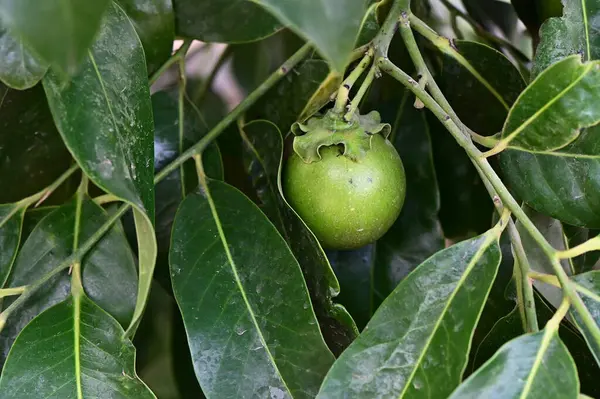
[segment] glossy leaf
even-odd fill
[[[81,293],[70,298],[46,310],[25,327],[17,339],[5,364],[0,381],[0,390],[5,397],[15,398],[30,398],[34,395],[41,397],[72,398],[93,397],[156,398],[137,376],[135,370],[135,349],[130,341],[123,337],[124,331],[117,321]]]
[[[82,264],[83,286],[88,296],[125,326],[131,321],[134,309],[137,280],[135,260],[122,231],[119,227],[113,227],[85,257]],[[15,262],[7,287],[18,287],[32,283],[61,264],[72,253],[75,218],[75,203],[72,201],[54,211],[40,221],[24,243]],[[69,295],[69,276],[67,270],[52,279],[29,299],[25,302],[18,312],[10,317],[0,335],[1,357],[5,358],[13,341],[26,324],[41,312],[62,301]],[[109,218],[101,207],[90,201],[83,201],[79,241],[83,242],[91,236]],[[12,303],[12,298],[5,298],[3,305],[4,309]]]
[[[319,397],[391,397],[404,398],[427,397],[447,397],[459,383],[468,359],[467,355],[473,330],[476,324],[497,271],[501,256],[498,241],[499,230],[493,229],[485,234],[443,250],[427,260],[399,284],[392,294],[384,301],[363,332],[338,359],[328,374],[319,393]]]
[[[285,79],[265,94],[249,111],[246,120],[264,119],[274,123],[284,135],[289,131],[294,122],[305,119],[324,105],[328,101],[331,93],[326,89],[331,87],[330,83],[337,75],[330,75],[327,64],[321,60],[309,59],[302,63],[289,75],[290,79]],[[311,104],[312,113],[306,109]]]
[[[209,396],[224,397],[274,395],[280,397],[313,397],[334,358],[323,341],[298,264],[285,242],[273,226],[253,203],[233,187],[218,181],[210,181],[202,185],[203,193],[189,195],[180,206],[174,225],[170,261],[174,292],[183,316],[196,373],[204,392]]]
[[[4,205],[0,205],[0,288],[4,286],[8,277],[17,254],[20,243],[21,234],[24,216],[24,210],[18,208],[17,204],[8,204]]]
[[[176,33],[181,36],[192,38],[207,42],[234,43],[243,43],[262,39],[276,32],[281,26],[277,19],[257,4],[251,1],[243,0],[206,0],[199,1],[195,0],[173,0],[176,20]]]
[[[449,56],[444,56],[441,74],[441,87],[448,100],[463,122],[472,129],[480,134],[486,135],[495,134],[501,130],[511,106],[516,100],[525,87],[525,83],[519,71],[503,54],[492,48],[479,43],[455,39],[454,44],[456,49],[464,59],[463,64]]]
[[[563,17],[550,19],[543,24],[540,33],[541,39],[533,61],[532,76],[536,76],[552,64],[570,55],[578,54],[582,55],[584,61],[600,59],[600,35],[598,35],[598,18],[600,14],[600,3],[596,0],[563,0]]]
[[[0,5],[0,23],[13,34],[21,39],[26,48],[39,58],[53,65],[64,74],[75,72],[80,61],[84,58],[93,42],[102,20],[104,12],[109,6],[111,0],[96,0],[92,2],[85,0],[46,0],[42,3],[35,0],[1,0]]]
[[[285,200],[280,182],[280,174],[283,167],[282,162],[283,144],[280,131],[272,123],[265,121],[254,121],[245,125],[240,133],[246,147],[245,162],[248,173],[252,178],[259,206],[287,241],[303,272],[317,317],[327,343],[334,353],[341,353],[357,335],[357,329],[351,317],[343,307],[332,302],[340,291],[340,286],[323,250],[315,237]]]
[[[524,335],[507,343],[485,364],[474,374],[465,381],[450,397],[451,399],[476,398],[502,399],[519,398],[576,398],[579,393],[579,383],[575,364],[566,347],[559,337],[557,331],[547,329],[533,334]]]
[[[350,54],[354,47],[364,17],[366,13],[366,5],[364,0],[290,0],[286,1],[274,0],[253,0],[263,5],[277,17],[282,22],[313,43],[318,50],[331,64],[333,68],[339,72],[343,72],[349,60]]]
[[[134,317],[127,334],[131,334],[142,313],[150,287],[157,251],[153,225],[154,213],[153,138],[152,111],[143,49],[135,31],[129,20],[121,8],[113,2],[106,14],[98,38],[76,76],[66,85],[51,71],[44,79],[44,86],[52,113],[65,143],[81,167],[94,183],[108,192],[132,204],[138,239],[140,276],[138,300]]]
[[[175,25],[172,0],[117,0],[128,16],[131,20],[142,43],[146,57],[148,73],[156,71],[166,60],[170,55],[173,49],[173,42],[175,34]]]
[[[573,279],[582,289],[580,291],[580,295],[584,303],[588,309],[597,325],[600,325],[600,271],[597,270],[574,276]],[[600,340],[587,330],[578,313],[574,312],[573,313],[578,326],[599,366],[600,364]]]
[[[15,89],[22,90],[32,87],[40,81],[44,75],[47,69],[47,64],[40,61],[35,57],[26,49],[21,41],[4,29],[0,28],[0,80],[10,87]]]
[[[0,179],[3,187],[10,187],[10,190],[0,190],[0,203],[12,203],[34,194],[50,184],[64,172],[68,169],[72,161],[68,152],[53,122],[42,88],[38,86],[24,91],[19,91],[8,88],[0,83],[0,109]],[[58,190],[62,197],[69,192],[67,184]]]
[[[528,151],[551,151],[563,147],[577,138],[582,128],[594,125],[600,122],[600,111],[592,105],[600,99],[597,88],[600,83],[600,64],[591,62],[583,64],[579,56],[571,56],[551,66],[536,78],[521,95],[512,108],[504,127],[500,144]]]

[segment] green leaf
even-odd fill
[[[88,49],[92,44],[99,28],[105,11],[109,6],[111,0],[96,0],[92,2],[85,0],[46,0],[42,3],[36,0],[1,0],[0,5],[0,23],[16,36],[20,38],[27,49],[35,56],[56,67],[63,75],[75,73],[81,60],[85,57]]]
[[[487,29],[493,31],[496,27],[500,28],[505,35],[510,38],[515,32],[518,20],[515,11],[511,6],[508,1],[488,0],[463,0],[462,2],[470,16],[474,17],[473,18]]]
[[[29,52],[23,45],[22,41],[0,27],[0,80],[10,87],[15,89],[22,90],[32,87],[40,81],[46,72],[48,65],[40,61]]]
[[[94,247],[83,260],[83,285],[88,296],[125,326],[131,321],[134,308],[137,279],[135,260],[121,228],[114,226]],[[24,243],[15,262],[7,287],[18,287],[32,283],[61,264],[72,252],[75,221],[75,203],[72,201],[55,210],[39,222]],[[5,358],[12,343],[23,327],[38,314],[66,298],[69,293],[69,278],[67,270],[55,277],[24,303],[17,313],[8,318],[7,323],[0,335],[1,358]],[[94,234],[108,219],[107,214],[92,201],[84,201],[82,207],[79,241],[83,242]],[[5,298],[3,305],[4,309],[12,303],[12,298]]]
[[[72,162],[69,154],[54,124],[41,85],[28,90],[19,91],[8,88],[0,83],[0,144],[0,180],[3,186],[11,190],[0,190],[0,203],[13,203],[38,192],[49,185],[68,169]],[[57,194],[66,199],[71,194],[68,183],[59,188]]]
[[[124,10],[131,20],[142,43],[146,57],[148,73],[150,74],[157,70],[169,57],[173,49],[173,42],[175,34],[175,25],[172,0],[116,0]]]
[[[281,21],[314,44],[319,51],[331,64],[333,69],[343,72],[348,62],[361,27],[362,22],[367,10],[365,0],[289,0],[283,2],[279,0],[252,0],[263,5]]]
[[[284,79],[278,84],[267,92],[247,113],[246,120],[264,119],[274,123],[283,134],[287,134],[294,122],[303,121],[321,108],[328,101],[331,94],[330,90],[339,80],[339,75],[331,74],[327,65],[323,60],[308,59],[302,63],[289,75],[289,79]]]
[[[17,204],[7,204],[5,205],[0,205],[0,288],[4,287],[14,263],[20,243],[24,214],[24,209],[19,209]]]
[[[322,339],[299,266],[285,242],[274,227],[253,203],[233,187],[218,181],[211,181],[202,185],[202,194],[189,195],[181,205],[174,224],[170,261],[174,292],[183,316],[196,373],[205,394],[216,397],[256,396],[299,397],[313,397],[334,359]]]
[[[124,331],[117,321],[87,298],[84,294],[72,297],[46,310],[25,327],[17,339],[5,364],[0,381],[0,389],[5,397],[15,398],[48,397],[72,398],[95,397],[150,398],[156,398],[137,376],[135,370],[135,348],[129,340],[123,337]]]
[[[562,13],[562,5],[560,0],[510,0],[520,20],[524,23],[533,39],[534,44],[539,42],[539,31],[544,21],[551,17],[559,17]]]
[[[600,139],[600,127],[596,126],[584,130],[574,142],[559,150],[549,153],[542,154],[508,149],[502,152],[499,157],[499,162],[505,182],[514,191],[515,195],[537,211],[572,225],[590,228],[600,228]]]
[[[503,54],[492,48],[479,43],[460,40],[454,40],[454,46],[462,59],[462,63],[452,57],[445,55],[443,61],[440,86],[455,111],[461,118],[465,124],[478,133],[484,135],[495,134],[501,130],[510,108],[525,87],[525,83],[519,71]]]
[[[574,362],[566,347],[559,337],[556,329],[547,328],[542,331],[532,334],[523,335],[507,343],[485,364],[474,374],[465,381],[450,397],[451,399],[466,398],[507,399],[540,398],[577,398],[579,391],[579,382]]]
[[[323,250],[315,236],[287,203],[280,184],[280,175],[282,168],[283,143],[280,132],[275,125],[267,121],[254,121],[245,125],[240,132],[245,146],[245,165],[254,187],[260,208],[269,218],[286,240],[302,269],[317,317],[327,343],[334,353],[341,353],[358,334],[354,321],[343,307],[332,302],[340,291],[340,286]]]
[[[582,55],[584,61],[600,59],[600,36],[597,32],[596,20],[600,15],[600,3],[596,0],[563,0],[563,17],[550,19],[543,24],[540,33],[541,39],[533,61],[532,77],[536,76],[552,64],[570,55],[578,54]]]
[[[579,136],[581,129],[597,124],[600,120],[600,111],[591,105],[600,100],[597,88],[600,83],[600,64],[594,62],[582,63],[579,56],[571,56],[553,65],[537,77],[527,88],[512,107],[502,133],[502,140],[496,145],[535,152],[548,152],[559,149],[573,141]]]
[[[133,205],[138,241],[139,272],[138,299],[132,324],[127,331],[129,335],[133,332],[142,313],[150,287],[156,258],[157,246],[153,228],[154,210],[153,139],[152,110],[143,48],[131,23],[121,8],[113,3],[109,8],[104,18],[99,35],[77,75],[65,86],[52,70],[43,80],[50,107],[58,128],[67,146],[81,167],[94,183],[108,192]]]
[[[590,312],[597,325],[600,325],[600,271],[597,270],[574,276],[573,279],[579,286],[580,295],[584,303]],[[600,364],[600,340],[588,331],[577,312],[572,312],[579,328],[599,366]]]
[[[180,36],[192,38],[207,42],[232,43],[241,43],[259,40],[271,35],[281,28],[281,24],[271,15],[258,5],[249,0],[226,0],[224,5],[224,0],[173,0],[176,23],[176,33]]]
[[[472,334],[497,271],[501,256],[498,241],[500,231],[498,227],[482,235],[455,245],[438,253],[423,263],[397,286],[394,291],[383,303],[363,332],[338,359],[328,374],[319,393],[319,397],[384,397],[411,398],[424,396],[431,397],[447,397],[459,383],[468,359],[468,351]]]
[[[572,248],[583,243],[599,234],[599,231],[586,229],[563,224],[563,229],[566,245],[568,248]],[[579,274],[592,270],[600,258],[600,251],[590,251],[569,260],[573,274]]]

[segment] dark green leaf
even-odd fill
[[[207,42],[234,43],[243,43],[262,39],[276,32],[281,26],[277,19],[271,15],[260,6],[251,1],[243,0],[226,0],[224,5],[224,0],[173,0],[176,22],[176,31],[178,35],[192,38]]]
[[[66,85],[51,71],[44,79],[44,86],[53,115],[63,139],[81,167],[96,185],[133,205],[138,240],[140,277],[138,299],[132,324],[127,332],[131,334],[140,318],[150,288],[157,252],[155,235],[153,230],[154,210],[153,138],[152,111],[143,49],[135,31],[128,18],[120,7],[113,3],[107,11],[97,39],[76,76]]]
[[[563,0],[563,18],[551,18],[543,24],[540,32],[541,40],[534,57],[532,72],[532,77],[534,77],[552,64],[565,57],[576,54],[582,55],[584,61],[600,59],[600,35],[598,35],[598,18],[600,14],[600,3],[596,0]]]
[[[67,398],[99,397],[132,398],[155,398],[154,394],[149,390],[137,376],[135,370],[135,349],[130,341],[123,337],[124,331],[117,321],[81,293],[72,297],[46,310],[25,327],[17,339],[5,364],[0,381],[0,390],[5,397],[16,398],[46,397]]]
[[[468,13],[478,22],[489,30],[493,31],[495,26],[499,27],[506,36],[510,38],[516,29],[517,23],[517,15],[511,5],[506,2],[495,0],[462,0]]]
[[[511,341],[505,345],[485,364],[462,384],[452,395],[452,399],[474,398],[498,399],[523,398],[577,398],[579,391],[579,382],[574,361],[559,336],[556,328],[547,329],[533,334],[524,335]]]
[[[369,7],[365,16],[363,20],[359,35],[357,40],[356,47],[364,45],[368,43],[375,38],[380,29],[380,25],[377,19],[377,11],[379,4],[377,3],[372,3]]]
[[[321,336],[306,287],[298,264],[281,236],[255,205],[236,189],[220,181],[211,181],[202,186],[202,194],[192,194],[186,198],[179,209],[174,225],[170,261],[174,292],[183,316],[196,373],[204,391],[208,396],[229,397],[277,396],[314,397],[325,374],[334,360]]]
[[[600,271],[592,271],[572,277],[573,279],[579,286],[580,295],[584,303],[588,309],[597,325],[600,325]],[[585,326],[578,313],[573,312],[576,321],[578,326],[599,366],[600,364],[600,341],[599,337],[595,337]]]
[[[0,179],[3,187],[10,187],[10,190],[0,190],[0,203],[9,203],[18,201],[39,191],[48,186],[66,170],[71,163],[70,155],[56,129],[41,86],[24,91],[17,91],[6,87],[0,83]],[[64,188],[59,189],[61,196],[68,193],[68,188],[65,184]]]
[[[569,249],[583,243],[589,239],[594,237],[600,233],[599,231],[581,228],[563,224],[563,230],[565,237],[565,241]],[[600,251],[591,251],[574,258],[570,259],[572,274],[580,274],[592,270],[600,258]]]
[[[600,123],[600,110],[592,105],[600,100],[597,88],[600,84],[600,64],[594,62],[582,63],[580,56],[571,56],[549,67],[533,81],[521,95],[512,107],[502,133],[502,139],[498,145],[534,152],[549,152],[563,147],[577,138],[582,128],[588,127]]]
[[[0,288],[4,286],[8,277],[17,254],[20,242],[21,235],[24,216],[24,210],[18,208],[18,204],[9,204],[5,205],[0,205]]]
[[[590,228],[600,228],[600,139],[600,127],[594,126],[583,131],[576,141],[560,150],[545,154],[536,154],[523,151],[507,149],[500,154],[499,161],[505,181],[518,197],[537,211],[573,225]]]
[[[272,123],[265,121],[254,121],[244,126],[241,132],[246,149],[245,160],[248,173],[252,178],[259,206],[284,237],[298,261],[303,272],[320,325],[328,344],[336,354],[341,353],[357,335],[357,329],[351,317],[343,307],[333,303],[333,299],[340,293],[340,286],[323,250],[314,235],[292,209],[284,198],[280,183],[280,179],[283,144],[280,131]]]
[[[53,65],[63,73],[75,73],[79,63],[85,56],[95,37],[101,22],[104,13],[110,4],[110,0],[95,0],[91,2],[86,0],[46,0],[42,3],[36,0],[1,0],[0,5],[0,21],[15,37],[19,37],[23,43],[33,55]]]
[[[331,64],[334,69],[342,74],[349,60],[350,54],[353,49],[364,17],[366,13],[366,4],[364,0],[293,0],[283,2],[279,0],[253,0],[263,5],[276,16],[282,22],[313,43],[317,48]]]
[[[137,280],[135,260],[122,231],[119,227],[113,227],[85,257],[82,264],[84,288],[88,296],[125,326],[130,322],[134,309]],[[16,260],[8,283],[8,287],[18,287],[32,283],[61,264],[72,253],[75,218],[75,203],[72,201],[57,209],[47,216],[36,226],[23,245]],[[4,360],[13,341],[24,326],[33,318],[46,309],[64,300],[69,293],[69,277],[66,269],[27,300],[17,314],[11,315],[0,335],[0,342]],[[102,208],[90,201],[83,201],[79,240],[84,243],[108,218]],[[4,309],[13,302],[8,297],[3,303]]]
[[[339,75],[329,74],[329,69],[326,63],[321,60],[309,59],[302,63],[285,79],[266,93],[250,110],[247,115],[247,120],[263,119],[274,123],[284,135],[289,132],[292,124],[309,116],[323,106],[328,100],[331,93],[326,89],[331,87],[331,80],[339,81]],[[312,112],[307,110],[307,105],[311,105]]]
[[[474,42],[458,40],[453,42],[458,52],[464,59],[464,65],[449,56],[444,56],[440,80],[440,86],[453,108],[466,125],[480,134],[487,135],[496,133],[501,130],[511,105],[516,101],[519,95],[525,87],[525,83],[520,73],[516,68],[503,54],[488,46]]]
[[[319,393],[319,397],[389,397],[404,398],[427,397],[447,397],[459,383],[468,359],[468,350],[472,334],[497,271],[501,256],[498,241],[500,229],[496,228],[485,234],[443,250],[427,260],[399,284],[392,294],[384,301],[363,332],[340,357],[328,374]]]
[[[175,34],[175,25],[172,0],[116,0],[121,6],[130,18],[143,45],[147,63],[148,74],[150,74],[159,68],[166,60],[170,55],[173,49],[173,42]]]
[[[0,28],[0,80],[10,87],[15,89],[22,90],[32,87],[40,81],[46,72],[48,65],[40,61],[35,57],[24,47],[22,42],[4,29]]]

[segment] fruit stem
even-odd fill
[[[372,83],[377,72],[377,66],[373,65],[366,76],[358,91],[352,100],[348,109],[348,111],[344,116],[344,120],[349,122],[352,118],[354,114],[357,110],[359,106],[361,101]]]
[[[338,92],[333,112],[339,115],[343,115],[345,111],[351,89],[358,79],[368,67],[371,63],[373,56],[373,50],[369,48],[363,58],[358,65],[348,76],[343,82]]]

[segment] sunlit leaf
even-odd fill
[[[524,335],[507,343],[486,363],[475,373],[464,382],[449,398],[455,399],[472,398],[500,399],[551,398],[561,399],[566,398],[576,398],[579,393],[579,382],[574,361],[558,335],[558,331],[546,329],[533,334]]]
[[[156,258],[156,241],[153,229],[154,210],[153,137],[152,110],[143,48],[131,23],[121,8],[113,2],[106,13],[97,39],[77,73],[66,86],[51,70],[43,81],[49,104],[58,128],[67,146],[81,167],[96,185],[133,205],[139,249],[139,286],[138,301],[132,323],[127,333],[132,334],[142,313],[150,287]]]
[[[124,331],[117,321],[95,304],[81,292],[46,310],[25,327],[17,339],[5,364],[0,381],[0,390],[3,396],[13,398],[31,398],[31,396],[65,398],[101,397],[140,398],[156,398],[137,376],[135,370],[135,349],[130,341],[124,337]]]
[[[593,318],[596,324],[600,326],[600,271],[597,270],[574,276],[573,279],[580,287],[580,295],[583,301]],[[575,319],[580,330],[585,338],[592,353],[596,359],[596,361],[600,366],[600,339],[590,332],[582,321],[580,316],[577,312],[573,312]]]
[[[102,20],[104,12],[109,6],[111,0],[96,0],[92,2],[85,0],[45,0],[41,2],[34,0],[1,0],[0,5],[0,23],[23,42],[24,46],[35,56],[53,65],[64,74],[75,72],[80,61],[84,58],[93,42]]]
[[[4,286],[11,270],[14,261],[16,257],[20,242],[22,227],[24,216],[24,210],[18,208],[17,204],[7,204],[5,205],[0,205],[0,288]]]
[[[362,333],[338,359],[328,374],[319,393],[319,397],[394,397],[398,398],[429,397],[447,397],[459,383],[468,359],[468,350],[472,334],[496,274],[501,256],[498,242],[499,230],[493,229],[481,236],[462,242],[440,252],[428,259],[399,284],[392,294],[385,300]]]
[[[253,203],[233,187],[218,181],[203,183],[202,194],[189,194],[180,207],[174,225],[170,262],[174,292],[183,316],[196,374],[206,395],[218,397],[237,397],[243,392],[243,396],[313,397],[334,359],[321,336],[299,265],[283,239],[274,227]]]

